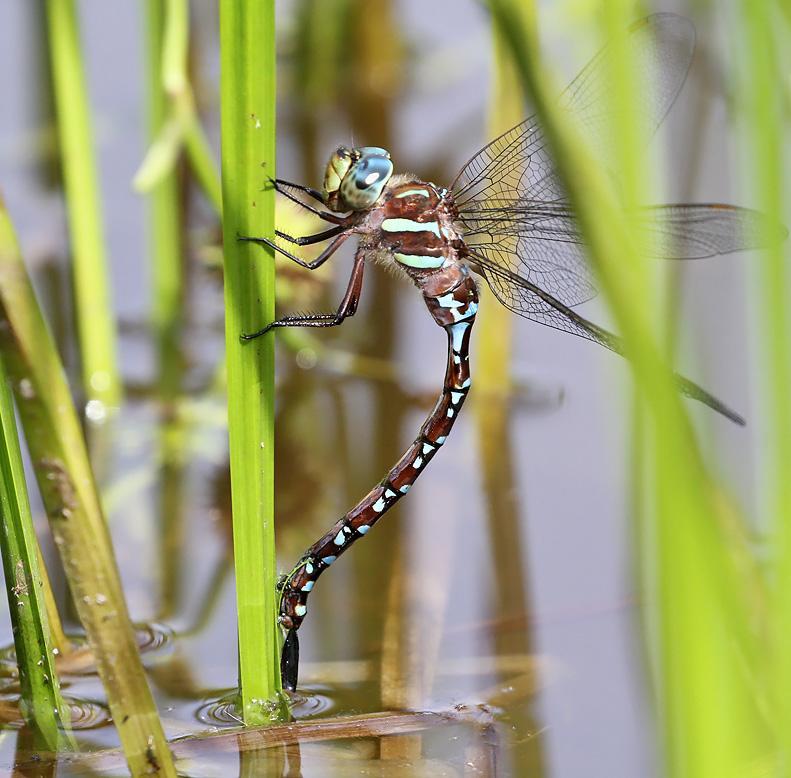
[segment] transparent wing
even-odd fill
[[[698,259],[766,246],[768,236],[775,233],[785,236],[787,232],[784,227],[773,222],[762,213],[751,209],[722,204],[668,204],[642,209],[639,215],[639,227],[654,237],[650,244],[660,247],[659,257],[674,259]]]
[[[470,211],[474,201],[485,202],[491,198],[505,200],[528,198],[535,201],[566,200],[565,195],[554,174],[554,167],[545,148],[543,133],[535,117],[531,117],[501,135],[475,154],[463,167],[451,187],[459,206]],[[691,22],[673,14],[664,13],[650,16],[631,25],[627,44],[633,59],[643,71],[636,76],[639,84],[650,84],[652,88],[641,90],[642,102],[634,108],[648,137],[655,132],[671,107],[683,84],[694,52],[695,34]],[[606,46],[593,58],[564,91],[559,100],[561,107],[574,115],[592,148],[601,155],[605,164],[612,158],[606,94],[610,49]]]
[[[501,210],[495,209],[491,216],[480,211],[477,226],[464,236],[470,250],[551,293],[565,305],[572,307],[591,299],[597,292],[585,257],[582,239],[572,212],[565,203],[532,204],[527,210],[513,205],[505,219]],[[764,246],[770,226],[765,216],[754,210],[719,204],[676,204],[646,207],[637,214],[637,223],[650,239],[647,244],[658,248],[656,256],[673,259],[696,259]],[[535,318],[530,308],[519,308],[516,302],[524,292],[516,289],[510,295],[504,287],[495,291],[498,298],[508,307],[529,318]]]
[[[619,354],[624,354],[621,340],[614,334],[579,315],[556,297],[522,277],[491,261],[484,255],[472,253],[470,258],[475,264],[475,268],[485,279],[495,294],[506,306],[519,313],[553,328],[591,340]],[[744,425],[744,419],[720,400],[690,380],[678,374],[674,374],[677,387],[681,393],[706,405],[737,424]]]
[[[459,222],[469,246],[484,253],[492,261],[554,293],[569,306],[590,298],[595,293],[566,194],[559,182],[542,131],[535,118],[529,118],[497,138],[470,159],[450,187],[460,212]],[[651,84],[653,88],[641,90],[642,102],[635,107],[647,138],[657,130],[683,85],[694,50],[695,30],[688,20],[672,14],[656,14],[634,24],[629,31],[628,44],[640,66],[639,83]],[[594,151],[606,162],[613,157],[607,129],[605,92],[611,52],[606,46],[580,73],[561,96],[559,103],[576,117]]]

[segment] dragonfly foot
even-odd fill
[[[277,248],[273,241],[266,238],[261,238],[250,236],[245,236],[237,233],[237,241],[242,242],[251,242],[260,245],[267,246],[271,248],[275,249]]]
[[[244,333],[240,334],[240,341],[247,342],[255,339],[266,334],[269,331],[275,326],[276,326],[276,322],[273,322],[268,325],[260,330],[253,333]]]

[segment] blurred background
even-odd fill
[[[627,363],[596,345],[498,311],[497,324],[485,334],[513,339],[506,369],[471,400],[441,455],[405,501],[317,585],[303,629],[299,717],[404,708],[443,709],[459,704],[502,722],[497,743],[500,774],[565,777],[658,775],[651,695],[639,626],[640,595],[633,576],[632,402]],[[145,660],[169,736],[236,722],[221,699],[236,685],[235,618],[224,397],[220,220],[182,154],[177,164],[177,227],[183,251],[179,333],[165,344],[152,323],[152,232],[148,197],[131,186],[151,143],[146,92],[147,31],[143,4],[82,0],[79,5],[124,394],[118,413],[85,420],[132,615],[151,633]],[[483,3],[466,0],[302,0],[278,4],[278,175],[318,188],[328,155],[340,143],[389,148],[397,168],[445,186],[492,132],[495,61],[491,23]],[[307,546],[375,484],[411,442],[441,387],[446,345],[413,287],[377,268],[368,270],[359,314],[335,330],[287,333],[278,341],[276,478],[279,567],[286,572]],[[0,8],[0,186],[78,396],[81,388],[43,4],[16,0]],[[690,408],[708,464],[746,515],[758,515],[757,473],[764,440],[752,419],[756,402],[746,289],[753,255],[736,254],[675,267],[679,370],[747,416],[744,430],[701,407]],[[656,3],[651,10],[672,10],[694,20],[699,40],[689,79],[655,143],[664,150],[667,201],[752,203],[740,186],[724,21],[716,3]],[[567,83],[599,48],[587,32],[591,12],[585,1],[540,4],[541,46],[559,84]],[[192,2],[189,73],[197,111],[218,160],[219,138],[217,3]],[[278,260],[278,310],[333,310],[346,287],[352,246],[313,275]],[[427,738],[424,767],[459,775],[481,742],[481,728],[473,724]],[[98,746],[114,743],[114,731],[103,724],[101,685],[88,676],[71,682],[70,694],[90,703],[84,742]],[[329,755],[325,775],[363,770],[370,755],[361,745]],[[292,235],[312,231],[296,208],[278,203],[278,224]],[[580,311],[598,323],[610,325],[605,304],[595,299]],[[46,552],[64,614],[70,611],[51,547]],[[483,326],[479,324],[471,356],[476,383]],[[487,294],[482,301],[479,323],[501,306]],[[398,741],[389,748],[406,760],[414,745]],[[0,737],[0,753],[7,763],[15,742]],[[10,622],[2,619],[3,643],[11,643]],[[497,425],[486,422],[493,407],[502,409]]]

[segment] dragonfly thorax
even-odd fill
[[[391,267],[405,272],[421,289],[428,277],[456,264],[463,241],[454,223],[456,212],[453,201],[446,191],[410,175],[397,175],[392,177],[376,207],[370,210],[357,231],[364,236],[361,245],[366,255]]]
[[[330,209],[337,212],[366,211],[375,205],[393,172],[393,166],[388,150],[376,147],[362,147],[350,149],[341,146],[331,156],[326,167],[322,194],[327,205]]]

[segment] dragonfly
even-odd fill
[[[309,548],[279,584],[279,621],[285,635],[281,658],[282,687],[294,692],[298,681],[299,645],[297,632],[306,615],[308,596],[322,573],[407,493],[445,442],[471,389],[470,337],[480,303],[475,275],[482,277],[501,304],[525,318],[593,341],[618,353],[624,353],[619,337],[580,315],[575,309],[597,293],[586,259],[584,241],[566,192],[558,176],[538,120],[530,117],[486,145],[467,162],[447,189],[412,175],[396,174],[389,151],[376,147],[337,148],[329,158],[321,190],[280,179],[270,180],[275,190],[332,226],[317,233],[297,238],[276,230],[276,238],[239,237],[274,250],[311,271],[321,266],[352,236],[358,240],[347,291],[335,312],[283,316],[242,339],[252,340],[281,327],[334,327],[356,313],[361,293],[365,266],[372,261],[397,269],[417,286],[432,319],[446,332],[448,347],[442,391],[414,441],[378,484]],[[660,241],[667,258],[702,258],[760,246],[765,225],[759,212],[727,204],[665,204],[642,209],[645,225]],[[627,43],[652,85],[635,108],[649,137],[657,130],[683,85],[695,46],[694,28],[688,20],[672,14],[657,14],[638,21],[628,30]],[[612,65],[612,48],[604,47],[560,95],[561,106],[572,113],[605,163],[608,157],[605,74]],[[741,425],[743,418],[710,393],[681,375],[674,375],[679,391]],[[327,243],[315,260],[300,257],[297,247]]]

